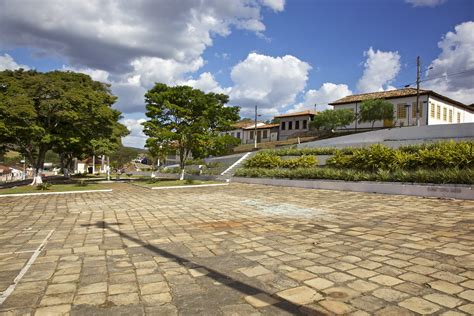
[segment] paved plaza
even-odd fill
[[[150,190],[127,184],[113,184],[113,192],[0,198],[0,267],[1,315],[54,315],[59,314],[84,315],[284,315],[294,314],[409,315],[415,314],[458,315],[474,315],[474,201],[431,199],[427,198],[238,184],[216,187],[163,190]]]

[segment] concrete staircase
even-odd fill
[[[235,173],[235,172],[246,160],[254,155],[255,155],[256,152],[247,152],[239,159],[225,170],[220,174],[218,178],[227,180],[231,178]]]

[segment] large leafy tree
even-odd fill
[[[373,99],[371,100],[367,100],[362,102],[360,109],[359,116],[359,122],[370,122],[373,130],[374,122],[381,120],[394,120],[394,111],[393,104],[383,99]]]
[[[332,131],[340,127],[348,125],[354,121],[355,117],[354,113],[349,109],[340,109],[336,110],[326,110],[319,113],[315,116],[313,120],[310,124],[311,127],[319,130],[328,131]]]
[[[206,93],[188,86],[180,86],[170,87],[164,84],[158,83],[145,94],[146,107],[148,120],[144,124],[144,132],[150,139],[149,144],[170,144],[177,150],[180,158],[181,180],[184,176],[185,161],[192,151],[199,152],[199,150],[211,144],[218,136],[219,131],[229,129],[231,125],[239,119],[239,107],[225,107],[229,96],[222,94]]]
[[[116,99],[111,93],[107,85],[93,80],[87,75],[78,73],[57,71],[45,73],[33,71],[24,71],[20,69],[16,71],[6,71],[0,72],[0,142],[8,149],[17,151],[26,156],[37,172],[43,168],[46,152],[51,149],[60,154],[62,166],[70,166],[73,157],[79,157],[93,153],[93,140],[101,140],[113,147],[113,143],[120,143],[120,136],[125,136],[128,132],[123,124],[118,123],[121,113],[111,108]]]

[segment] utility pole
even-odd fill
[[[254,148],[257,149],[257,115],[258,117],[257,112],[257,105],[255,105],[255,114],[254,131]]]
[[[416,87],[417,91],[416,98],[416,106],[415,104],[416,112],[416,126],[419,126],[419,103],[420,77],[421,66],[420,61],[420,56],[417,56],[417,72]],[[409,116],[409,113],[408,114]]]

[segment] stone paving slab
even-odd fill
[[[398,315],[435,314],[470,315],[474,310],[474,202],[400,196],[238,184],[222,187],[190,188],[177,191],[150,191],[127,184],[114,184],[112,193],[91,193],[34,197],[8,197],[0,200],[0,291],[7,287],[31,256],[30,250],[36,248],[50,231],[55,230],[46,246],[12,293],[0,307],[0,315],[50,315],[54,314],[95,315],[281,315],[307,314]]]

